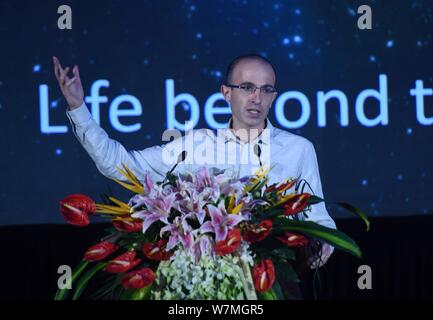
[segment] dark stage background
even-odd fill
[[[101,175],[73,135],[65,113],[65,104],[53,73],[52,55],[59,57],[63,65],[79,64],[87,104],[108,134],[129,149],[140,149],[161,143],[161,134],[167,128],[181,128],[184,120],[192,120],[196,127],[217,128],[224,125],[230,117],[218,91],[228,63],[235,56],[246,53],[259,53],[269,58],[276,66],[279,97],[270,112],[270,119],[277,126],[308,138],[316,147],[325,198],[330,201],[347,201],[363,209],[373,221],[371,233],[365,233],[360,222],[349,219],[348,213],[329,204],[328,209],[341,228],[359,242],[365,254],[363,262],[338,252],[328,264],[323,279],[329,289],[321,297],[328,298],[432,297],[431,259],[433,198],[432,128],[433,124],[433,0],[391,1],[275,1],[244,0],[240,1],[101,1],[0,1],[0,165],[2,182],[0,186],[0,240],[6,253],[0,266],[9,274],[0,286],[2,297],[51,298],[57,266],[64,263],[73,264],[81,257],[81,252],[103,231],[103,224],[79,231],[64,225],[58,210],[58,200],[71,193],[84,193],[98,200],[101,193],[112,192],[126,200],[127,193]],[[356,288],[357,268],[363,263],[372,265],[374,275],[373,290],[362,292]],[[371,6],[373,18],[373,30],[359,30],[357,8],[364,4]],[[59,30],[57,8],[64,3],[72,8],[72,30]],[[320,94],[334,94],[325,105]],[[173,102],[181,93],[187,94],[185,101]],[[130,114],[119,117],[119,110]]]
[[[359,1],[110,1],[69,1],[72,11],[72,30],[58,30],[57,25],[59,1],[0,1],[1,68],[0,79],[0,146],[3,183],[0,188],[0,225],[63,222],[57,212],[57,201],[69,193],[81,192],[95,197],[115,184],[101,176],[88,156],[74,138],[65,113],[65,104],[53,73],[52,56],[57,55],[65,65],[79,64],[88,106],[99,112],[100,123],[112,138],[119,140],[128,149],[140,149],[160,143],[163,130],[189,119],[197,122],[196,127],[215,127],[228,121],[229,114],[213,116],[206,113],[206,102],[217,93],[228,62],[237,55],[249,52],[261,53],[273,61],[278,71],[277,87],[281,96],[270,113],[271,120],[278,126],[311,139],[316,148],[326,198],[331,201],[345,200],[360,206],[371,216],[389,216],[433,213],[433,172],[431,143],[433,136],[433,102],[431,94],[424,97],[423,119],[417,117],[415,96],[410,93],[418,79],[431,91],[433,84],[432,1],[366,1],[372,8],[373,30],[358,30],[357,25]],[[347,112],[336,97],[326,103],[326,114],[319,117],[317,93],[338,90],[341,99],[347,98]],[[364,101],[364,112],[356,113],[356,103],[361,104],[361,92],[368,89],[380,91],[383,112],[379,113],[379,100],[371,97]],[[114,117],[116,106],[120,109],[136,109],[138,115]],[[174,107],[170,101],[181,93],[189,94],[189,102],[182,101]],[[345,212],[330,208],[333,217],[347,217]],[[214,109],[227,107],[222,100],[216,100]],[[175,110],[175,117],[168,117],[168,110]],[[293,99],[286,100],[285,92],[291,94]],[[379,88],[379,75],[385,80]],[[175,89],[169,89],[170,79]]]
[[[433,275],[431,271],[433,264],[433,256],[431,252],[431,231],[433,227],[433,220],[426,216],[415,216],[411,217],[375,217],[371,219],[373,227],[367,236],[362,222],[351,219],[337,219],[337,226],[352,236],[360,246],[364,253],[362,258],[358,259],[337,250],[326,265],[320,269],[320,286],[314,280],[314,272],[302,273],[300,286],[304,300],[311,300],[315,298],[312,284],[316,283],[317,298],[323,300],[348,300],[361,299],[365,300],[382,299],[433,299]],[[0,299],[52,299],[57,289],[58,266],[63,265],[74,266],[78,264],[87,248],[94,243],[95,239],[104,235],[105,224],[95,224],[85,228],[78,228],[70,226],[50,225],[6,227],[0,227],[0,240],[2,244],[8,243],[13,245],[4,245],[2,252],[3,259],[0,265],[0,274],[4,275],[0,285]],[[357,285],[360,276],[357,272],[360,265],[369,265],[372,271],[372,290],[360,290]]]

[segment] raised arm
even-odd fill
[[[72,69],[73,77],[69,79],[68,73],[70,69],[69,66],[63,69],[61,64],[57,57],[53,57],[54,71],[56,77],[58,81],[60,89],[68,104],[68,109],[73,110],[81,106],[83,102],[84,93],[79,73],[79,69],[76,64]]]
[[[142,180],[145,173],[149,173],[155,181],[162,180],[166,173],[169,169],[169,165],[164,163],[162,157],[162,152],[163,148],[160,146],[153,146],[140,151],[128,151],[118,142],[110,138],[106,132],[96,123],[83,100],[84,95],[78,67],[75,65],[72,70],[73,77],[69,78],[68,74],[70,67],[63,68],[59,60],[53,56],[54,71],[61,90],[68,104],[67,115],[71,123],[73,131],[76,137],[95,163],[97,168],[101,173],[109,178],[113,178],[124,180],[123,176],[117,171],[116,166],[121,167],[122,163],[126,165],[138,178]]]

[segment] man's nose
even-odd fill
[[[254,92],[253,92],[251,96],[251,100],[252,102],[257,104],[261,103],[261,92],[260,88],[256,88]]]

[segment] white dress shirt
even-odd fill
[[[311,188],[305,188],[304,192],[309,192],[323,198],[322,188],[316,154],[313,144],[305,138],[280,129],[276,128],[267,119],[265,130],[257,137],[249,142],[243,142],[228,128],[219,131],[217,136],[209,129],[192,130],[180,138],[162,145],[151,146],[142,150],[127,151],[119,142],[109,138],[108,134],[94,120],[84,102],[80,107],[66,112],[76,137],[95,163],[99,171],[108,178],[124,179],[115,167],[124,164],[142,181],[145,173],[150,174],[155,181],[160,181],[173,166],[182,151],[187,151],[186,158],[176,167],[175,172],[181,172],[185,170],[194,171],[205,165],[210,169],[221,169],[235,177],[240,178],[254,173],[261,164],[266,168],[270,168],[268,185],[291,178],[305,179]],[[329,215],[323,202],[313,206],[306,219],[320,224],[330,228],[336,228],[335,222]],[[201,155],[207,154],[207,158]]]

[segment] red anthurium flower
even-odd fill
[[[139,289],[147,286],[154,282],[154,281],[156,277],[155,273],[149,268],[141,268],[143,269],[136,270],[129,273],[122,279],[122,285],[124,288],[131,289]]]
[[[270,186],[265,189],[265,193],[269,193],[275,190],[276,190],[276,185],[278,184],[274,184]]]
[[[311,196],[311,194],[305,193],[297,195],[296,195],[287,201],[283,204],[284,212],[285,215],[292,215],[296,214],[304,209],[308,204],[308,200]]]
[[[103,241],[91,247],[87,250],[85,254],[84,259],[91,262],[98,261],[99,261],[105,258],[118,249],[117,245],[111,242],[105,241]]]
[[[278,186],[277,189],[278,191],[282,192],[289,189],[293,187],[297,181],[298,180],[294,179],[290,181],[289,181]]]
[[[269,290],[272,286],[275,280],[275,269],[272,260],[268,259],[264,260],[262,259],[259,264],[258,264],[253,267],[252,274],[254,284],[255,288],[258,292],[264,292]]]
[[[157,242],[153,243],[147,243],[143,244],[142,249],[143,254],[149,259],[154,260],[160,261],[163,260],[168,260],[173,254],[173,252],[168,251],[165,251],[166,243],[167,245],[167,240],[161,239]]]
[[[295,179],[288,181],[279,185],[278,184],[274,184],[265,189],[265,191],[266,193],[271,192],[275,190],[279,192],[282,192],[289,189],[293,187],[297,181],[298,180]]]
[[[93,214],[95,212],[96,208],[95,202],[87,196],[80,194],[72,194],[60,200],[60,209],[61,213],[66,221],[70,224],[78,226],[87,226],[90,222],[88,216],[89,214]]]
[[[284,237],[282,236],[276,238],[278,239],[285,244],[290,247],[299,247],[307,245],[309,241],[308,240],[305,236],[298,234],[291,233],[286,231]]]
[[[221,256],[232,253],[232,252],[236,251],[239,246],[241,242],[241,234],[240,229],[236,228],[235,228],[230,231],[229,231],[225,240],[219,241],[216,243],[215,248],[216,254]]]
[[[120,220],[116,220],[118,221],[113,221],[113,226],[119,231],[125,232],[128,233],[138,232],[142,231],[142,221],[134,221]]]
[[[106,271],[112,273],[118,273],[125,272],[131,269],[137,265],[139,262],[140,264],[141,259],[135,259],[136,255],[136,251],[130,251],[125,253],[110,261],[105,268]]]
[[[244,234],[242,238],[248,242],[252,243],[260,241],[266,238],[270,233],[272,229],[272,225],[273,225],[271,220],[263,220],[260,224],[247,227],[247,231]]]

